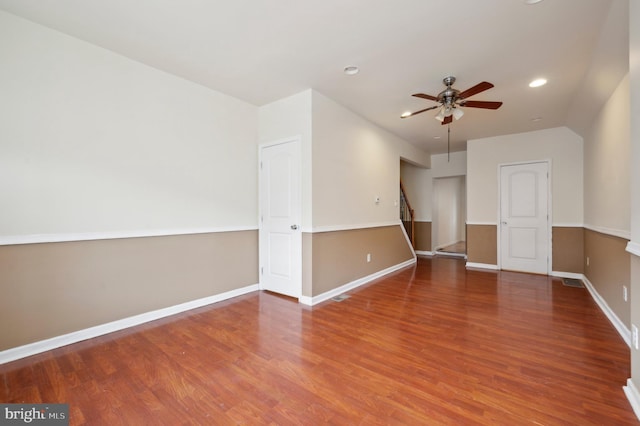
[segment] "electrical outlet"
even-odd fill
[[[625,303],[628,299],[628,290],[627,286],[623,286],[623,296]]]
[[[367,263],[371,262],[371,255],[369,252],[366,257]]]
[[[590,260],[588,256],[586,258],[586,265],[589,266],[590,262]]]
[[[635,349],[638,350],[639,348],[638,333],[638,329],[636,325],[632,324],[632,344]]]

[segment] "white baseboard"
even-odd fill
[[[413,258],[405,262],[393,266],[375,273],[356,280],[324,293],[317,296],[310,297],[308,296],[303,296],[299,298],[299,302],[306,305],[311,306],[318,304],[343,293],[368,283],[376,279],[393,272],[416,263],[416,259]]]
[[[575,273],[558,271],[552,271],[550,275],[555,277],[562,278],[569,278],[573,279],[584,280],[585,278],[584,274],[579,273]]]
[[[499,266],[492,264],[476,263],[472,262],[466,262],[466,268],[484,269],[497,271]]]
[[[640,393],[637,388],[630,377],[627,381],[627,385],[622,387],[632,407],[634,412],[640,421]]]
[[[587,289],[594,300],[616,329],[628,346],[631,346],[631,332],[608,305],[605,300],[601,297],[591,282],[582,274],[580,274],[583,281]]]
[[[259,290],[259,284],[254,284],[249,286],[219,294],[187,302],[177,305],[141,314],[78,331],[17,347],[6,350],[0,352],[0,364],[2,364],[50,350],[131,327],[197,308]]]
[[[416,255],[428,256],[432,256],[433,254],[433,252],[431,251],[425,251],[417,250],[415,251]]]

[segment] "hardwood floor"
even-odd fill
[[[338,424],[361,425],[391,424],[520,425],[614,425],[639,424],[621,388],[630,376],[630,350],[584,288],[565,287],[559,279],[509,272],[466,271],[462,259],[444,258],[420,258],[416,267],[409,267],[349,293],[351,297],[341,302],[329,301],[311,308],[266,292],[257,292],[179,315],[0,366],[1,402],[69,402],[71,425],[285,424]]]

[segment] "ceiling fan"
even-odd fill
[[[414,112],[410,112],[402,114],[401,118],[406,118],[420,113],[438,108],[441,108],[435,118],[444,125],[451,123],[454,118],[457,120],[463,116],[464,112],[460,107],[465,107],[489,109],[499,109],[503,102],[479,101],[466,100],[467,98],[494,87],[493,83],[486,82],[482,82],[462,92],[451,87],[457,79],[452,76],[448,76],[443,79],[443,83],[447,88],[435,96],[419,93],[413,94],[412,96],[434,101],[440,104]]]

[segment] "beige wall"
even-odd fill
[[[638,118],[640,114],[640,56],[637,52],[640,52],[640,3],[636,1],[629,1],[630,54],[630,116],[634,118],[630,123],[631,154],[629,160],[632,166],[630,174],[631,186],[631,240],[635,248],[635,254],[632,254],[631,289],[632,304],[631,323],[640,326],[640,166],[640,122]],[[632,379],[636,389],[640,390],[640,351],[634,348],[631,352]],[[635,396],[640,398],[640,394]]]
[[[415,238],[415,245],[414,249],[417,251],[432,251],[432,222],[416,221],[414,234]]]
[[[552,227],[552,272],[566,272],[580,274],[584,273],[584,233],[585,231],[583,227]]]
[[[33,244],[0,246],[0,317],[0,351],[155,310],[257,284],[258,280],[257,231],[232,232],[160,237],[119,239],[45,244]]]
[[[497,225],[474,225],[468,224],[466,229],[467,241],[467,261],[470,263],[475,263],[489,265],[497,265]]]
[[[351,282],[412,259],[413,256],[400,225],[352,230],[314,233],[310,235],[313,254],[312,277],[313,288],[311,296],[317,296]],[[367,262],[367,253],[371,254],[371,262]]]
[[[626,327],[630,329],[630,302],[623,299],[623,285],[630,289],[630,255],[625,251],[628,240],[585,229],[584,256],[589,259],[589,265],[584,265],[585,275],[596,290]]]

